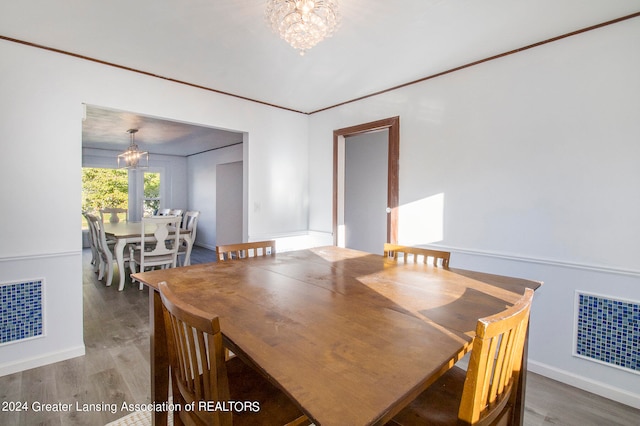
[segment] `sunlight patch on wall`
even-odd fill
[[[423,199],[399,206],[398,244],[413,245],[427,244],[442,241],[444,237],[444,193],[440,193]]]

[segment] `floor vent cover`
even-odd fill
[[[22,282],[0,283],[0,345],[43,336],[43,279],[38,279]]]
[[[640,303],[628,300],[622,300],[600,295],[576,292],[576,317],[574,355],[580,357],[627,370],[640,375]]]

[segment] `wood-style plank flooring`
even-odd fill
[[[137,285],[131,285],[128,278],[124,292],[117,292],[117,284],[107,287],[97,279],[90,264],[91,252],[85,249],[83,258],[84,338],[87,355],[6,376],[0,377],[0,403],[23,401],[31,407],[28,411],[20,412],[0,411],[0,426],[25,425],[103,425],[129,413],[121,411],[122,403],[146,403],[150,401],[149,380],[148,290],[139,291]],[[529,373],[527,386],[525,421],[526,426],[549,425],[624,425],[634,426],[640,424],[640,411],[535,374]],[[33,402],[57,404],[62,403],[72,404],[72,408],[61,412],[49,411],[34,412],[31,408]],[[195,246],[191,263],[214,262],[214,252]],[[86,404],[94,404],[90,411],[77,411]],[[114,284],[120,278],[116,269]]]

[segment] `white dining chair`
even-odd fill
[[[105,233],[104,224],[101,219],[96,216],[91,214],[87,214],[87,218],[90,223],[90,229],[96,242],[97,264],[98,279],[102,281],[106,273],[105,285],[110,287],[114,273],[114,257],[113,250],[115,241],[108,240]],[[124,262],[130,261],[130,257],[125,252]],[[120,271],[120,273],[124,273],[124,271]],[[94,271],[96,267],[94,264]]]
[[[104,208],[100,210],[101,219],[104,223],[104,217],[109,214],[109,223],[119,223],[120,219],[119,214],[125,214],[125,221],[128,221],[128,209],[124,208]]]
[[[169,215],[171,215],[179,217],[180,221],[178,226],[183,227],[182,223],[183,219],[183,215],[184,211],[183,209],[171,209],[169,213]]]
[[[81,211],[83,216],[87,222],[88,230],[88,234],[91,252],[92,252],[92,258],[90,264],[93,265],[94,272],[98,272],[99,260],[99,256],[97,246],[97,238],[95,234],[94,225],[89,217],[89,213],[85,211]]]
[[[143,217],[141,227],[141,241],[139,247],[130,247],[130,268],[132,273],[136,273],[136,265],[140,266],[140,272],[144,272],[148,268],[154,268],[158,266],[164,268],[177,266],[177,254],[179,247],[180,225],[180,218],[175,216],[154,216],[152,217]],[[147,237],[147,231],[151,231],[152,237]],[[140,283],[138,288],[142,290],[144,284]]]
[[[181,237],[178,254],[180,265],[185,266],[190,265],[190,256],[196,237],[197,225],[200,212],[198,211],[186,211],[182,224],[182,229],[185,229],[189,231],[189,242],[185,239]]]

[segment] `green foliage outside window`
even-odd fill
[[[159,198],[160,194],[160,173],[144,173],[144,198]]]
[[[128,175],[126,170],[98,168],[82,168],[82,210],[97,213],[101,209],[109,207],[128,208]],[[83,226],[86,226],[84,219],[83,220]]]
[[[99,210],[110,207],[123,208],[128,208],[128,190],[129,190],[127,170],[118,169],[96,168],[82,168],[82,210],[92,212],[98,214]],[[144,173],[144,214],[148,216],[153,215],[159,207],[160,203],[160,173]],[[88,227],[83,216],[83,227]],[[121,220],[126,219],[123,214]]]
[[[160,206],[160,173],[144,173],[144,202],[143,207],[145,216],[150,216],[156,213],[156,212]]]

